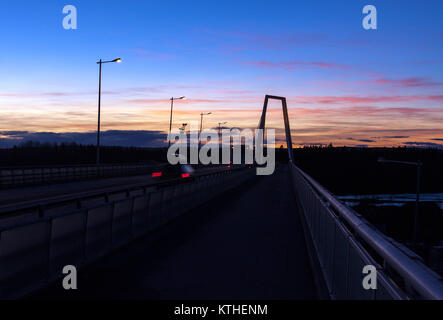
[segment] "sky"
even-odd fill
[[[225,121],[228,127],[257,128],[265,94],[287,97],[293,142],[297,146],[332,143],[337,146],[443,146],[443,2],[439,0],[374,0],[248,1],[157,1],[69,0],[23,1],[2,1],[0,13],[1,49],[0,54],[0,148],[16,142],[44,137],[49,141],[85,141],[78,137],[88,136],[92,142],[97,122],[98,59],[110,60],[120,57],[123,62],[103,65],[101,126],[110,138],[122,135],[119,139],[103,141],[109,145],[124,140],[126,144],[150,146],[154,142],[162,142],[161,134],[166,133],[169,125],[170,97],[186,96],[188,100],[175,101],[173,126],[176,130],[181,124],[199,120],[200,112],[212,112],[204,121],[204,128],[212,128]],[[276,129],[279,140],[284,140],[281,106],[272,101],[268,110],[267,127]],[[363,8],[367,3],[377,7],[377,30],[366,30],[362,28]],[[77,10],[77,30],[65,30],[62,26],[64,5],[74,5]]]

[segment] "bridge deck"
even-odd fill
[[[62,290],[61,280],[33,294],[31,298],[73,299],[98,298],[177,299],[317,299],[302,230],[292,192],[287,166],[278,169],[271,177],[258,177],[249,183],[226,194],[173,221],[166,226],[138,241],[133,243],[89,266],[79,270],[78,290]]]
[[[73,197],[87,195],[93,192],[103,192],[115,190],[115,188],[127,185],[146,184],[153,181],[151,174],[146,174],[144,175],[118,177],[112,177],[79,181],[23,187],[11,189],[0,190],[0,210],[5,210],[22,205],[30,205],[41,202],[52,201],[69,196]]]
[[[101,192],[111,192],[117,188],[121,188],[153,183],[156,181],[150,174],[145,174],[141,175],[137,175],[116,177],[98,178],[93,179],[67,182],[63,182],[51,184],[20,187],[0,190],[0,210],[12,210],[18,206],[33,205],[43,202],[50,201],[56,201],[68,197],[77,197],[86,196],[92,193]],[[214,171],[214,168],[200,168],[196,173],[202,173]]]

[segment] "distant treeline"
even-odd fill
[[[443,150],[433,149],[402,147],[388,148],[358,148],[329,146],[325,147],[310,146],[294,149],[294,157],[296,164],[318,181],[330,191],[337,194],[408,193],[415,193],[416,185],[416,167],[393,164],[386,164],[378,163],[378,158],[383,157],[391,160],[414,161],[423,161],[421,191],[430,193],[443,192]],[[63,144],[42,144],[38,142],[28,142],[8,149],[0,149],[0,166],[33,166],[75,164],[94,164],[96,157],[96,149],[95,145]],[[101,146],[101,163],[130,163],[152,161],[166,162],[166,148],[152,148],[108,146]],[[278,161],[287,161],[287,149],[277,149],[276,154]]]
[[[64,144],[66,143],[56,144],[44,143],[29,141],[13,148],[5,149],[0,149],[0,166],[35,166],[58,165],[93,164],[96,162],[96,146],[92,145],[82,145],[74,143]],[[100,146],[100,153],[101,163],[133,163],[151,161],[165,161],[166,158],[164,149],[152,148],[130,147],[108,146]]]
[[[397,164],[378,163],[378,158],[383,157],[390,160],[413,161],[419,161],[423,162],[421,185],[421,192],[438,193],[443,192],[443,150],[437,149],[414,148],[406,147],[384,148],[365,148],[333,147],[307,147],[294,150],[294,157],[296,164],[332,192],[338,194],[372,194],[395,193],[415,193],[416,187],[416,167]]]

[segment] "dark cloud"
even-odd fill
[[[371,138],[375,139],[406,139],[410,137],[411,136],[403,136],[399,135],[397,136],[390,136],[374,137]]]
[[[20,135],[28,133],[27,131],[1,131],[0,134],[1,135],[9,136],[13,136]]]
[[[236,127],[231,127],[221,126],[220,129],[223,130],[229,130],[227,129],[234,130],[236,129],[242,131],[243,129],[244,128]],[[211,130],[214,130],[218,132],[219,128],[218,126],[216,127],[211,128]]]
[[[303,143],[297,143],[298,145],[305,146],[328,146],[328,144],[322,143],[318,143],[314,142],[312,143],[307,142]]]
[[[69,132],[65,133],[45,132],[11,131],[1,132],[0,145],[1,148],[6,148],[32,141],[37,141],[41,143],[58,143],[75,143],[85,145],[95,145],[97,137],[96,132]],[[112,130],[101,132],[101,145],[108,146],[123,146],[146,147],[158,147],[165,146],[166,134],[159,131],[148,131],[140,130],[136,131]]]
[[[432,139],[429,140],[438,141],[443,141],[443,138],[434,138]]]
[[[376,140],[368,139],[360,139],[348,138],[346,139],[356,141],[369,143],[376,142]]]
[[[443,144],[434,143],[426,142],[404,142],[403,144],[405,145],[417,147],[428,148],[432,148],[443,149]]]

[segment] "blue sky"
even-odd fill
[[[213,111],[213,116],[208,118],[208,126],[215,126],[218,121],[229,121],[231,126],[252,127],[257,125],[264,94],[276,94],[288,97],[295,144],[332,143],[340,145],[356,145],[358,140],[375,140],[368,145],[400,145],[410,141],[431,142],[443,137],[442,89],[443,79],[443,2],[435,0],[415,1],[386,0],[382,1],[157,1],[47,1],[13,1],[1,3],[0,20],[2,47],[0,54],[0,131],[90,132],[95,130],[98,71],[96,60],[121,57],[124,63],[105,65],[103,69],[103,126],[105,130],[166,130],[168,121],[169,97],[185,95],[190,98],[184,103],[177,102],[175,118],[177,124],[197,119],[200,111]],[[368,4],[376,5],[378,15],[378,30],[362,29],[362,7]],[[62,8],[68,4],[77,6],[78,30],[64,30]],[[275,105],[271,109],[269,125],[282,129],[281,118]],[[402,139],[378,138],[399,135],[409,138]]]

